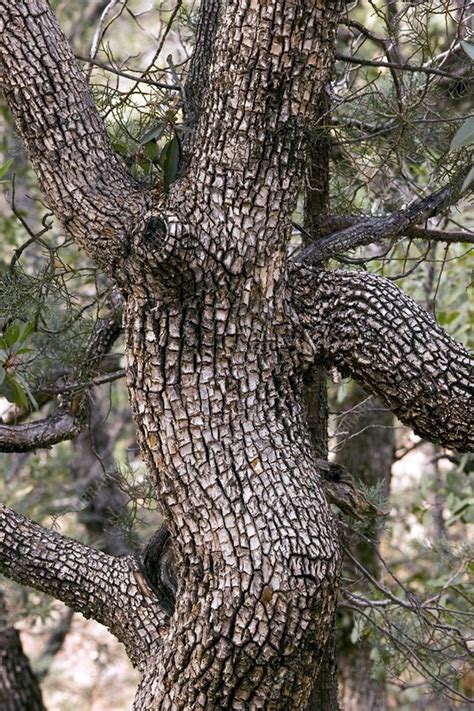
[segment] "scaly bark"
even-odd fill
[[[419,436],[468,452],[474,446],[473,407],[474,384],[472,380],[473,360],[464,348],[450,337],[425,311],[387,279],[358,271],[328,271],[304,269],[295,266],[292,270],[294,288],[293,303],[302,328],[301,342],[317,361],[324,360],[351,374],[381,398],[404,423],[410,425]]]
[[[289,222],[299,189],[303,141],[314,103],[330,67],[340,3],[303,0],[227,2],[218,23],[205,102],[196,131],[195,148],[185,175],[164,194],[142,190],[125,174],[110,147],[65,40],[45,0],[0,1],[0,71],[6,96],[50,203],[76,241],[115,279],[126,298],[127,383],[142,452],[173,542],[179,584],[174,612],[162,634],[160,649],[147,620],[158,614],[156,596],[137,595],[131,559],[112,559],[23,521],[19,532],[15,514],[5,511],[0,559],[8,575],[53,593],[109,624],[145,670],[135,704],[136,709],[301,708],[305,706],[331,630],[339,571],[337,535],[322,488],[301,402],[304,374],[317,357],[350,362],[356,372],[382,389],[379,370],[370,359],[364,371],[362,337],[352,320],[353,310],[344,278],[358,287],[361,278],[358,274],[311,276],[297,304],[292,295],[297,279],[287,280]],[[433,372],[432,393],[421,394],[413,407],[404,389],[403,368],[385,342],[404,330],[395,320],[396,330],[368,330],[369,342],[382,351],[384,377],[395,367],[386,385],[389,400],[426,431],[435,406],[433,435],[460,443],[466,441],[465,393],[454,384],[445,389],[444,370]],[[459,364],[462,384],[468,356],[392,288],[371,290],[372,301],[357,304],[378,324],[376,305],[388,296],[407,306],[407,320],[450,351],[439,358]],[[143,641],[130,645],[131,630]],[[362,286],[378,284],[367,277]],[[321,323],[303,309],[321,316]],[[417,373],[420,357],[413,353]]]
[[[73,609],[104,624],[125,646],[134,665],[143,666],[143,658],[158,651],[167,620],[154,594],[147,585],[136,560],[131,556],[116,558],[100,552],[64,536],[53,530],[46,529],[0,504],[0,572],[21,584],[28,585],[57,598]]]

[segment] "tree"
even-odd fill
[[[143,673],[135,708],[305,708],[332,627],[340,567],[337,531],[321,486],[321,469],[311,444],[302,399],[305,375],[316,365],[333,365],[354,375],[424,437],[464,450],[473,445],[471,363],[468,353],[391,282],[368,273],[320,268],[327,255],[386,233],[394,234],[458,198],[463,178],[383,220],[368,220],[307,248],[291,261],[287,256],[291,220],[304,164],[304,141],[317,95],[326,82],[335,50],[335,34],[341,2],[203,3],[195,53],[186,90],[188,115],[193,128],[184,141],[180,177],[170,173],[162,189],[148,189],[130,177],[112,149],[77,63],[45,0],[0,1],[0,83],[49,205],[77,244],[96,262],[123,295],[127,351],[127,384],[141,448],[166,525],[143,563],[130,556],[117,559],[41,527],[2,505],[0,529],[0,570],[15,580],[43,590],[108,626]],[[161,592],[172,588],[161,568],[161,552],[168,561],[171,536],[178,584],[173,612]],[[150,575],[150,559],[159,567]]]

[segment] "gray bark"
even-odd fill
[[[474,385],[472,380],[473,360],[465,349],[445,332],[428,313],[388,280],[362,272],[313,270],[295,266],[292,271],[294,288],[293,303],[299,318],[301,341],[305,343],[309,357],[331,363],[363,383],[421,437],[467,452],[474,447]]]
[[[473,437],[465,414],[470,412],[466,387],[468,355],[392,285],[368,275],[308,272],[294,267],[288,277],[287,250],[292,212],[299,189],[304,137],[314,103],[330,69],[340,2],[227,2],[220,17],[208,77],[209,84],[186,174],[164,194],[135,185],[115,157],[79,70],[45,0],[0,1],[0,72],[2,87],[50,205],[75,240],[117,284],[126,298],[125,316],[128,389],[142,453],[173,543],[178,583],[174,614],[168,621],[132,558],[112,558],[34,525],[3,507],[0,528],[0,567],[13,578],[45,590],[109,626],[144,672],[135,703],[136,709],[237,708],[301,709],[305,707],[331,631],[338,581],[339,555],[336,531],[323,490],[306,423],[302,395],[304,374],[323,359],[346,364],[373,389],[382,391],[401,416],[438,439],[463,446]],[[426,343],[432,343],[442,368],[425,361]],[[413,349],[409,329],[419,330],[420,349]],[[353,315],[363,318],[368,348]],[[394,318],[385,305],[393,300]]]

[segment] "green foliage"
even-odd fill
[[[163,173],[163,180],[164,190],[167,191],[170,185],[177,177],[180,157],[180,148],[179,141],[177,136],[173,136],[173,138],[166,144],[161,153],[159,160]]]
[[[4,180],[5,175],[7,174],[13,163],[13,159],[8,159],[4,164],[0,166],[0,185],[4,184],[8,182],[8,180]]]
[[[37,403],[26,381],[17,370],[21,360],[21,356],[32,352],[32,349],[26,346],[29,337],[34,330],[34,324],[15,321],[7,326],[0,337],[0,394],[10,402],[15,404],[22,409],[37,408]]]

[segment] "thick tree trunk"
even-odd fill
[[[0,73],[2,86],[48,200],[75,240],[117,284],[126,298],[127,381],[142,452],[173,542],[178,581],[174,615],[166,617],[132,557],[113,558],[39,527],[0,505],[0,568],[13,578],[47,591],[110,626],[143,672],[135,709],[305,708],[332,626],[339,571],[338,535],[323,491],[302,402],[303,382],[308,370],[326,360],[351,369],[420,430],[459,446],[471,441],[468,355],[392,284],[364,273],[317,272],[287,263],[287,248],[301,174],[303,140],[317,94],[326,81],[341,3],[303,0],[227,2],[208,36],[216,36],[213,51],[204,58],[209,83],[194,99],[202,108],[186,173],[164,194],[135,185],[115,156],[67,44],[45,0],[0,1]],[[412,330],[419,332],[414,353]],[[433,352],[443,365],[433,364]]]
[[[0,590],[0,708],[4,711],[45,711],[40,688],[38,681],[23,650],[19,634],[15,628],[7,620],[7,613],[3,594]]]

